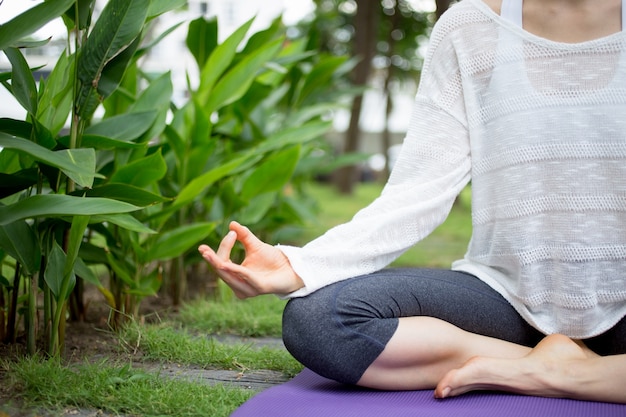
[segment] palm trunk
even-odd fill
[[[359,0],[354,25],[355,29],[354,48],[354,54],[361,59],[354,71],[353,83],[357,86],[365,86],[369,79],[372,59],[374,56],[380,4],[370,0]],[[352,103],[350,123],[346,133],[343,153],[350,153],[358,151],[360,142],[360,127],[359,127],[363,96],[359,95],[354,98]],[[336,184],[340,192],[346,194],[351,194],[358,175],[357,166],[348,166],[337,171]]]

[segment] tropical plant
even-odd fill
[[[233,217],[248,224],[268,240],[289,237],[289,229],[312,216],[312,202],[303,195],[301,185],[320,167],[326,144],[322,138],[332,125],[327,115],[354,92],[344,80],[355,64],[347,58],[318,53],[307,48],[307,40],[289,41],[279,18],[268,29],[249,35],[251,19],[220,44],[217,40],[217,20],[196,19],[189,26],[187,44],[198,65],[198,86],[189,89],[190,100],[180,108],[173,104],[171,74],[145,74],[137,60],[171,31],[149,40],[152,19],[185,2],[158,0],[109,0],[96,19],[93,13],[95,1],[48,0],[0,27],[0,45],[12,64],[12,72],[0,75],[0,80],[28,112],[27,121],[0,119],[0,261],[0,316],[0,334],[14,342],[21,314],[29,336],[29,351],[35,352],[39,329],[44,328],[49,354],[58,355],[63,346],[64,326],[69,304],[71,316],[79,319],[84,312],[81,290],[85,282],[97,286],[113,309],[113,325],[119,324],[123,317],[137,315],[142,298],[164,289],[177,305],[184,297],[188,273],[205,264],[192,248],[203,240],[215,245]],[[41,46],[42,42],[21,40],[46,22],[62,14],[72,42],[58,60],[50,75],[37,84],[18,46]],[[109,273],[108,289],[90,266],[102,264]],[[69,133],[63,130],[69,118]]]
[[[203,221],[208,221],[216,228],[207,241],[216,245],[233,217],[251,226],[269,240],[275,240],[277,233],[312,217],[311,206],[306,204],[298,184],[311,176],[314,151],[324,143],[323,136],[332,125],[325,118],[329,112],[342,105],[342,100],[351,92],[345,84],[346,73],[353,67],[348,58],[320,55],[306,48],[306,39],[290,42],[286,39],[286,30],[279,18],[268,28],[252,35],[242,46],[253,20],[248,21],[236,30],[221,44],[217,43],[218,24],[217,20],[200,18],[191,22],[186,42],[198,66],[199,79],[196,88],[190,91],[191,100],[184,106],[175,110],[173,120],[167,127],[163,138],[168,148],[164,155],[168,165],[168,175],[159,182],[162,194],[176,197],[148,216],[154,228],[181,235],[179,231],[191,228]],[[184,298],[188,271],[197,269],[199,258],[195,251],[172,258],[168,275],[169,289],[176,305]]]
[[[302,31],[311,33],[311,47],[341,55],[350,55],[360,58],[359,63],[351,75],[355,85],[371,87],[375,85],[382,86],[381,92],[387,99],[386,103],[381,103],[380,109],[385,112],[385,124],[381,137],[381,152],[385,155],[391,144],[387,124],[392,104],[392,85],[409,81],[412,85],[418,80],[422,62],[418,51],[426,37],[434,16],[430,13],[415,10],[410,0],[314,0],[316,11],[311,20],[301,22],[299,26]],[[343,152],[353,152],[360,147],[360,120],[363,95],[356,95],[352,103],[350,123],[346,131]],[[339,191],[350,195],[357,177],[356,166],[346,166],[335,176]],[[438,1],[438,7],[443,7],[443,2]]]
[[[0,280],[9,296],[8,321],[4,329],[5,339],[15,340],[19,303],[27,305],[24,323],[28,336],[28,350],[32,353],[36,350],[38,319],[47,336],[47,350],[52,355],[58,355],[63,345],[67,301],[79,277],[103,288],[102,284],[79,255],[88,228],[105,223],[148,233],[149,229],[128,214],[161,200],[161,196],[139,192],[130,184],[111,185],[112,172],[100,173],[101,150],[114,148],[139,149],[146,146],[129,138],[129,129],[144,135],[156,122],[156,112],[144,111],[107,130],[92,117],[102,100],[116,90],[139,45],[147,22],[183,2],[139,0],[111,0],[106,5],[95,23],[91,26],[95,1],[49,0],[30,9],[0,27],[0,47],[11,62],[12,73],[2,74],[0,80],[27,112],[27,121],[0,120],[0,174],[4,185],[0,199],[0,255],[3,260],[2,274],[12,275]],[[48,79],[39,81],[39,87],[19,48],[46,44],[25,39],[46,23],[59,16],[63,18],[73,41],[59,58]],[[37,303],[40,289],[43,296],[43,318],[38,317]],[[68,117],[70,121],[69,136],[62,132]]]

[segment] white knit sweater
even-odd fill
[[[626,315],[626,31],[585,43],[567,44],[543,39],[500,17],[479,0],[464,0],[447,11],[434,27],[405,143],[390,179],[381,196],[346,224],[337,227],[302,248],[278,246],[288,257],[295,271],[301,276],[306,286],[288,297],[303,296],[333,282],[380,270],[444,221],[457,194],[472,180],[473,234],[465,258],[454,263],[452,269],[472,273],[503,295],[530,324],[547,334],[560,332],[574,338],[587,338],[606,331]]]

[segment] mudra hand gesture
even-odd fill
[[[229,226],[230,231],[222,240],[216,252],[207,245],[200,245],[198,249],[203,258],[212,265],[218,275],[234,292],[238,298],[246,298],[264,294],[288,294],[304,286],[300,277],[296,274],[285,255],[277,248],[265,243],[259,239],[247,228],[236,222],[231,222]],[[237,240],[244,245],[245,257],[240,265],[230,260],[230,254]]]

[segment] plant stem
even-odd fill
[[[44,333],[47,337],[47,341],[48,345],[45,350],[50,351],[51,341],[51,334],[52,330],[51,326],[52,314],[54,310],[54,303],[51,292],[50,288],[46,285],[44,285]]]
[[[5,308],[5,291],[4,287],[0,287],[0,340],[4,340],[6,335]],[[2,264],[0,262],[0,268]]]
[[[28,309],[27,331],[28,335],[27,340],[27,349],[30,355],[34,355],[36,350],[36,303],[38,283],[38,279],[37,274],[30,276],[29,286]]]
[[[20,271],[20,264],[16,263],[14,278],[13,283],[13,287],[11,297],[11,301],[8,314],[8,319],[6,339],[7,343],[15,343],[16,335],[17,304],[18,302],[20,279],[21,274]]]

